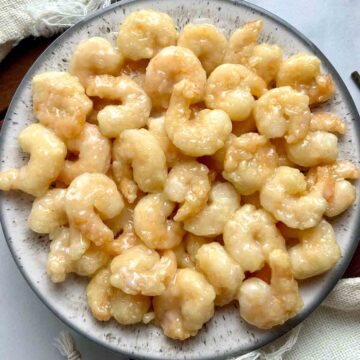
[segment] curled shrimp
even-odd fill
[[[256,209],[254,205],[246,204],[236,211],[235,215],[225,224],[223,237],[225,248],[229,253],[241,266],[243,270],[253,272],[261,269],[268,260],[271,252],[276,249],[281,249],[285,250],[285,241],[276,227],[274,218],[263,209]]]
[[[190,105],[195,99],[195,95],[192,89],[192,83],[188,80],[185,80],[175,85],[171,98],[169,107],[166,113],[165,123],[167,134],[176,147],[180,149],[184,154],[196,157],[201,156],[214,154],[218,150],[223,147],[227,138],[231,131],[232,127],[231,121],[228,115],[222,110],[217,109],[213,110],[206,109],[199,112],[194,119],[190,119],[191,115]]]
[[[121,191],[127,200],[131,203],[137,198],[137,186],[143,191],[152,193],[162,191],[166,180],[167,174],[166,158],[164,152],[156,138],[146,129],[130,129],[124,131],[114,143],[113,148],[113,164],[112,166],[114,177],[120,187]]]
[[[320,69],[321,61],[314,55],[303,53],[298,53],[283,61],[278,72],[276,82],[277,87],[284,86],[290,86],[308,96],[311,105],[324,102],[333,96],[335,90],[332,78],[330,74],[322,75]]]
[[[143,245],[138,245],[127,250],[113,259],[111,263],[111,276],[110,281],[113,286],[120,289],[127,294],[135,295],[140,294],[150,296],[158,296],[164,292],[167,284],[175,274],[177,268],[175,255],[171,250],[166,250],[161,257],[155,250],[152,250]]]
[[[311,114],[310,130],[303,140],[293,144],[286,144],[285,148],[286,148],[287,157],[295,164],[306,167],[310,167],[322,164],[327,164],[332,163],[336,160],[338,153],[338,139],[333,133],[345,134],[346,126],[342,119],[334,114],[321,112]]]
[[[215,182],[211,189],[208,203],[205,206],[199,213],[192,217],[185,220],[184,225],[185,230],[199,236],[213,237],[222,234],[226,223],[240,206],[240,198],[236,191],[231,184],[227,183]]]
[[[69,73],[78,77],[82,85],[86,88],[90,79],[95,76],[103,74],[114,75],[118,74],[123,63],[123,57],[121,53],[113,47],[109,41],[100,37],[92,37],[80,43],[75,50],[70,62]]]
[[[226,152],[223,175],[226,180],[230,181],[241,195],[249,195],[260,190],[266,179],[271,175],[278,164],[278,156],[275,149],[265,136],[254,133],[248,133],[242,135],[234,140],[228,148]]]
[[[327,112],[317,112],[311,114],[310,131],[325,131],[333,133],[337,133],[343,135],[346,131],[346,125],[340,117],[335,114]]]
[[[304,230],[290,229],[289,235],[290,235],[288,239],[293,239],[298,240],[296,244],[289,247],[288,251],[295,279],[304,279],[319,275],[334,267],[341,256],[341,251],[337,242],[334,230],[331,225],[323,219],[319,224],[312,228]],[[287,237],[286,230],[283,235]]]
[[[149,59],[151,58],[163,48],[175,44],[178,36],[173,19],[165,13],[152,10],[139,10],[128,15],[120,27],[117,42],[122,54],[127,58],[132,60]]]
[[[34,114],[41,124],[52,129],[60,138],[71,138],[79,135],[82,130],[86,120],[87,115],[89,115],[92,109],[92,102],[86,95],[83,87],[77,78],[65,72],[47,72],[35,76],[32,81],[33,107]]]
[[[241,121],[247,119],[251,113],[255,103],[255,97],[257,98],[264,94],[267,90],[267,86],[263,79],[251,70],[240,64],[222,64],[215,69],[209,76],[206,84],[205,103],[211,109],[220,109],[226,112],[233,121]]]
[[[32,124],[21,131],[18,141],[23,151],[30,154],[30,158],[27,164],[18,169],[12,169],[0,172],[0,189],[4,191],[15,190],[20,190],[37,197],[44,195],[47,191],[51,183],[55,181],[63,167],[66,154],[66,146],[53,132],[40,124]]]
[[[90,96],[96,96],[114,101],[118,101],[122,105],[108,105],[98,112],[97,117],[100,130],[104,136],[111,138],[118,137],[122,131],[126,129],[141,128],[145,125],[151,110],[151,103],[150,99],[143,89],[134,81],[124,75],[118,77],[114,77],[109,75],[99,75],[90,80],[85,92]]]
[[[199,59],[207,74],[211,73],[216,67],[222,63],[227,45],[227,41],[224,35],[214,25],[208,24],[187,24],[184,28],[178,39],[178,46],[190,49]]]
[[[338,155],[338,140],[335,135],[324,131],[310,131],[305,137],[304,139],[296,143],[289,144],[285,144],[287,157],[291,162],[304,167],[310,167],[322,164],[326,164],[333,163],[336,159]]]
[[[119,289],[116,289],[111,286],[110,279],[111,273],[109,268],[103,268],[96,273],[90,281],[87,287],[87,298],[90,309],[95,318],[100,321],[108,321],[112,317],[120,324],[128,325],[142,322],[143,318],[151,306],[151,301],[149,297],[138,295],[130,295],[123,292]]]
[[[34,232],[41,233],[50,233],[62,225],[65,225],[68,221],[65,210],[65,201],[66,189],[56,189],[49,189],[43,196],[36,199],[35,200],[32,205],[31,211],[28,218],[28,223],[30,227]]]
[[[244,25],[236,30],[231,36],[228,42],[228,46],[226,50],[224,59],[224,63],[245,64],[247,63],[248,59],[251,55],[256,44],[260,33],[263,27],[263,20],[257,20],[255,21],[249,22]]]
[[[165,116],[159,116],[157,117],[150,117],[147,124],[149,132],[157,139],[160,145],[164,152],[168,166],[171,167],[175,166],[178,162],[184,160],[185,157],[178,148],[176,148],[169,138],[166,132],[165,121]]]
[[[260,191],[260,197],[261,205],[274,216],[277,220],[282,222],[291,228],[304,229],[310,228],[316,226],[320,221],[327,208],[327,203],[320,188],[314,187],[309,190],[307,188],[307,183],[304,175],[297,169],[285,166],[282,166],[275,169],[274,174],[267,179]]]
[[[282,61],[282,51],[280,47],[276,45],[272,45],[264,43],[254,47],[252,51],[250,56],[247,61],[247,66],[260,76],[267,83],[265,84],[271,85],[274,81],[280,68]]]
[[[168,219],[175,207],[175,204],[167,199],[161,192],[157,194],[150,194],[145,196],[139,201],[134,210],[134,225],[136,233],[145,244],[148,247],[152,249],[170,249],[178,245],[182,240],[184,232],[180,223]]]
[[[323,195],[327,202],[327,208],[325,212],[325,216],[332,217],[337,216],[349,208],[354,202],[356,198],[356,188],[346,179],[358,179],[360,176],[360,169],[349,161],[341,160],[331,165],[321,166],[310,169],[307,175],[307,181],[310,186],[319,188],[323,190]]]
[[[83,235],[98,246],[103,244],[108,241],[112,241],[114,237],[113,232],[104,224],[102,220],[110,219],[116,216],[122,211],[124,204],[121,194],[118,191],[115,183],[104,174],[96,173],[84,173],[73,180],[66,192],[65,206],[67,215],[70,223],[79,229]]]
[[[150,60],[149,64],[146,70],[145,83],[145,90],[151,96],[153,107],[168,108],[170,98],[173,91],[174,85],[185,79],[191,81],[190,87],[194,97],[193,102],[198,102],[202,100],[205,89],[206,79],[206,73],[199,60],[191,50],[178,46],[170,46],[162,50]]]
[[[294,143],[303,139],[306,135],[309,129],[310,123],[310,116],[309,101],[308,97],[294,90],[290,86],[271,89],[257,100],[254,109],[254,116],[259,133],[269,138],[275,138],[284,137],[288,143]]]
[[[116,256],[121,254],[127,250],[133,247],[143,244],[139,237],[135,234],[134,224],[128,224],[123,227],[122,232],[114,240],[110,242],[106,242],[102,247],[105,252],[112,256]]]
[[[216,293],[215,305],[222,306],[227,304],[235,299],[239,288],[244,278],[244,273],[240,265],[228,255],[223,246],[216,242],[212,242],[201,246],[196,255],[196,264],[198,271],[202,272],[210,283],[214,288]]]
[[[264,281],[255,277],[245,280],[240,288],[238,297],[240,308],[240,315],[249,323],[261,329],[268,329],[282,324],[297,314],[303,306],[303,302],[299,290],[297,282],[294,279],[288,254],[283,250],[278,249],[271,252],[269,256],[269,263],[271,270],[271,281],[269,285]]]
[[[214,314],[214,300],[216,295],[213,288],[202,274],[192,269],[180,269],[169,284],[164,293],[158,296],[153,299],[153,305],[156,316],[160,323],[165,335],[173,339],[184,340],[191,336],[195,336],[201,328]]]
[[[99,269],[107,264],[109,260],[109,256],[100,249],[90,244],[90,241],[84,237],[82,235],[78,230],[72,227],[59,227],[50,234],[50,238],[52,241],[50,245],[50,250],[47,263],[47,272],[53,282],[57,283],[64,281],[68,273],[75,273],[81,276],[91,276]]]
[[[69,152],[74,153],[78,153],[78,159],[74,161],[66,160],[63,168],[58,178],[62,182],[67,185],[78,176],[86,172],[89,173],[106,173],[110,167],[111,153],[111,144],[110,140],[103,136],[96,125],[90,124],[85,124],[84,128],[80,135],[67,141],[66,144]]]
[[[168,175],[165,186],[164,191],[169,200],[182,204],[174,217],[174,221],[183,221],[199,213],[205,205],[209,195],[211,185],[208,177],[209,171],[205,165],[201,164],[194,160],[190,160],[185,162],[179,163],[172,168]]]

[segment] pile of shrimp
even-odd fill
[[[61,283],[72,273],[89,278],[87,297],[90,311],[98,321],[114,320],[121,324],[151,323],[161,327],[165,335],[173,339],[184,340],[195,335],[214,314],[215,307],[238,301],[241,318],[262,330],[281,325],[301,311],[303,303],[297,282],[322,274],[335,266],[342,254],[329,219],[346,211],[355,202],[356,192],[351,180],[359,178],[360,170],[348,160],[338,160],[339,137],[345,133],[345,123],[338,115],[321,111],[317,106],[332,97],[335,90],[331,76],[321,72],[320,60],[312,54],[301,53],[286,57],[277,44],[257,43],[263,26],[262,20],[250,22],[235,30],[228,40],[218,28],[210,24],[187,24],[179,34],[172,17],[153,10],[140,10],[129,15],[120,26],[116,45],[99,36],[80,42],[74,53],[67,72],[49,72],[36,75],[32,80],[33,112],[38,121],[21,131],[18,140],[23,151],[30,154],[29,162],[19,169],[10,169],[0,173],[0,190],[19,189],[35,197],[28,219],[29,226],[35,233],[48,234],[51,241],[47,264],[47,272],[52,282]]]

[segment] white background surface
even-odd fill
[[[42,360],[63,359],[52,345],[53,339],[62,330],[70,330],[76,341],[77,347],[85,360],[119,360],[123,358],[93,343],[72,331],[51,313],[35,295],[22,277],[12,258],[2,234],[0,232],[0,360],[20,360],[27,359]],[[253,0],[249,2],[259,5],[283,18],[298,29],[317,45],[333,64],[347,85],[359,110],[360,98],[360,91],[350,79],[350,73],[355,69],[360,70],[360,0],[286,0]]]

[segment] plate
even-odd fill
[[[54,313],[68,325],[86,337],[115,351],[133,358],[160,359],[223,359],[233,357],[256,349],[274,340],[288,331],[307,317],[324,299],[345,271],[357,246],[357,234],[359,230],[359,198],[351,209],[332,222],[334,226],[343,255],[337,266],[324,275],[302,283],[300,289],[306,305],[299,314],[284,325],[268,331],[263,331],[250,326],[240,319],[237,305],[233,304],[217,310],[215,316],[199,333],[196,337],[181,343],[167,339],[157,327],[144,325],[124,327],[114,321],[103,323],[96,321],[90,313],[86,301],[85,288],[87,280],[71,276],[65,283],[54,285],[49,279],[46,273],[46,262],[49,243],[47,236],[38,236],[29,229],[26,222],[31,206],[31,197],[18,192],[11,192],[2,195],[0,207],[0,217],[5,236],[13,256],[22,273],[36,294]],[[236,28],[246,22],[257,19],[264,19],[264,27],[260,41],[279,44],[287,57],[299,51],[307,51],[313,53],[321,59],[324,71],[328,72],[333,76],[336,87],[336,95],[322,109],[337,113],[345,120],[348,128],[347,134],[340,140],[340,158],[349,159],[359,164],[359,116],[349,93],[339,75],[319,49],[294,28],[276,16],[256,6],[241,1],[201,0],[163,1],[145,0],[137,1],[123,1],[100,11],[71,28],[56,40],[38,59],[23,79],[11,103],[1,132],[0,157],[2,170],[9,168],[22,166],[27,160],[18,145],[16,138],[22,129],[36,120],[32,115],[31,92],[31,79],[35,74],[53,70],[62,71],[66,70],[73,51],[79,42],[92,36],[102,36],[114,42],[120,22],[131,12],[145,8],[152,8],[169,13],[176,21],[178,27],[182,28],[187,22],[209,20],[221,29],[228,35]]]

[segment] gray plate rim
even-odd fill
[[[225,355],[218,355],[210,358],[213,360],[226,360],[258,349],[272,342],[288,332],[299,324],[304,320],[324,301],[346,270],[351,260],[360,241],[360,236],[357,240],[353,241],[349,247],[348,256],[342,259],[342,264],[336,270],[333,277],[329,282],[328,286],[324,287],[316,301],[298,316],[291,319],[282,326],[280,331],[275,334],[269,332],[268,336],[264,336],[264,340],[250,346],[246,349],[239,349]],[[354,126],[357,132],[360,133],[360,117],[352,97],[340,75],[327,58],[317,46],[297,29],[286,21],[269,11],[257,5],[255,5],[243,0],[219,0],[221,1],[244,7],[256,12],[263,17],[272,19],[288,29],[291,33],[307,46],[331,71],[331,75],[336,79],[340,87],[347,99],[354,118]],[[138,0],[124,0],[120,3],[115,3],[103,9],[99,10],[77,23],[62,34],[53,42],[46,49],[37,59],[26,73],[15,93],[8,108],[1,130],[0,137],[0,159],[5,151],[3,147],[3,139],[6,135],[8,127],[9,119],[8,115],[14,111],[18,94],[26,85],[37,67],[51,52],[56,45],[64,40],[72,33],[92,19],[103,15],[111,11],[116,7],[123,7]],[[10,236],[3,220],[4,216],[2,200],[3,194],[0,197],[0,221],[7,244],[14,260],[19,270],[32,290],[39,298],[42,302],[54,315],[77,333],[111,351],[132,358],[157,360],[158,358],[150,355],[146,356],[137,355],[125,350],[121,351],[110,344],[107,346],[96,338],[79,328],[69,320],[63,317],[47,300],[37,289],[35,284],[33,284],[20,264],[11,241],[9,241]],[[360,229],[360,218],[359,218],[353,231],[358,233]]]

